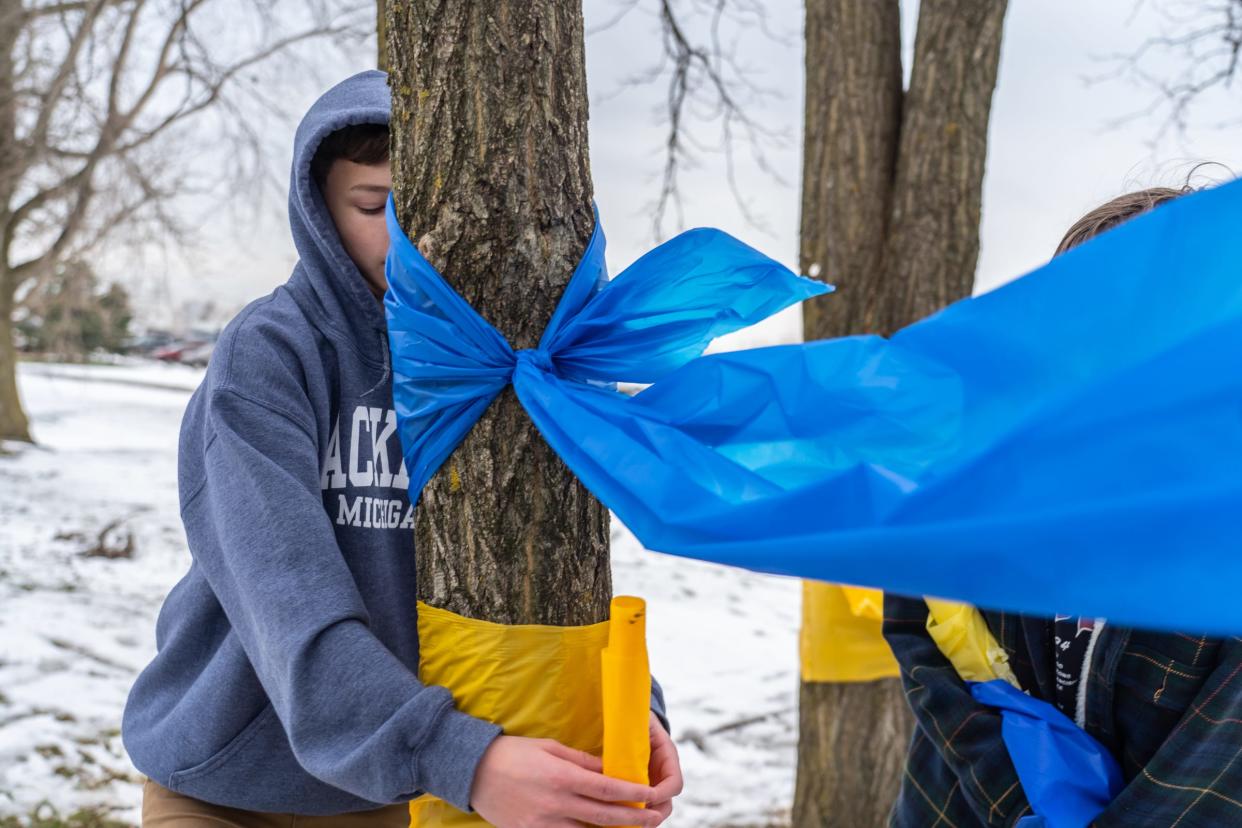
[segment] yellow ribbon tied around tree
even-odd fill
[[[939,649],[953,665],[962,680],[982,682],[1000,678],[1020,690],[1019,682],[1008,664],[1008,656],[991,633],[981,612],[972,605],[932,598],[925,598],[929,611],[927,631]]]
[[[586,626],[507,625],[472,619],[419,602],[420,681],[449,688],[460,711],[502,726],[506,735],[553,739],[575,749],[604,757],[606,774],[645,783],[649,745],[650,676],[645,645],[645,606],[641,599],[620,597],[613,599],[612,620]],[[429,794],[410,802],[411,828],[477,828],[490,825],[477,814],[468,814]],[[610,631],[620,620],[626,628],[621,646],[608,646]],[[641,779],[631,767],[641,759]],[[609,771],[609,755],[615,772]],[[605,727],[610,733],[605,746]]]
[[[814,581],[803,581],[802,624],[800,634],[801,675],[803,681],[829,683],[860,682],[899,676],[898,665],[882,634],[883,594],[881,590]]]

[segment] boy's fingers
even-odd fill
[[[587,770],[597,773],[602,772],[602,760],[588,753],[571,748],[555,741],[549,741],[548,751],[558,757],[571,762]]]
[[[608,777],[598,773],[576,767],[571,775],[569,788],[575,793],[587,798],[604,802],[632,802],[645,803],[653,801],[655,790],[650,787]],[[627,823],[614,823],[622,825]]]
[[[656,794],[652,802],[662,802],[678,795],[683,791],[684,783],[675,746],[669,741],[659,746],[657,754],[653,755],[653,762],[657,773],[652,775],[661,777],[655,787]]]
[[[663,774],[654,787],[652,802],[663,802],[681,794],[684,787],[684,780],[678,765],[675,760],[673,762],[661,765],[658,770]]]
[[[651,763],[658,766],[676,765],[679,764],[679,755],[675,746],[671,741],[666,741],[652,746]]]
[[[665,779],[655,786],[653,795],[651,801],[653,803],[663,803],[668,801],[681,794],[683,787],[682,779],[676,774]]]
[[[575,797],[569,805],[569,816],[590,825],[603,826],[658,826],[665,817],[657,811],[647,809],[639,809],[622,805],[617,805],[582,797]]]
[[[649,805],[648,809],[660,814],[665,820],[670,816],[673,809],[672,801],[666,801],[655,804]]]

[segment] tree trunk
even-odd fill
[[[971,293],[978,258],[982,189],[992,97],[996,82],[1007,0],[946,0],[921,6],[911,81],[904,109],[884,264],[885,305],[889,308],[885,333],[904,327]]]
[[[821,274],[839,288],[836,294],[804,304],[804,333],[807,340],[880,330],[883,324],[885,291],[880,281],[901,122],[902,90],[900,11],[897,0],[806,0],[806,86],[800,264],[803,272]],[[900,786],[902,764],[913,725],[898,678],[856,683],[801,683],[800,730],[793,824],[802,828],[826,826],[883,826]]]
[[[806,18],[804,156],[800,236],[800,262],[803,272],[821,275],[838,288],[836,293],[804,303],[804,330],[807,340],[881,330],[883,311],[882,257],[887,233],[903,101],[901,55],[900,8],[897,0],[806,0]]]
[[[393,91],[392,138],[395,202],[402,226],[424,254],[464,298],[519,349],[535,347],[590,236],[594,223],[587,139],[587,104],[581,0],[500,0],[483,4],[466,0],[389,2],[389,82]],[[607,512],[574,477],[540,437],[508,387],[423,490],[415,529],[419,599],[460,614],[499,623],[573,625],[605,620],[611,596]]]
[[[898,678],[859,683],[802,683],[800,694],[800,731],[794,826],[878,826],[886,822],[900,782],[913,722]]]
[[[803,272],[821,273],[839,292],[806,304],[803,329],[807,340],[862,333],[888,334],[970,293],[979,247],[979,219],[988,123],[999,55],[1006,0],[956,0],[921,4],[910,91],[902,96],[899,10],[897,0],[807,0],[804,165],[800,261]],[[897,678],[865,683],[802,685],[800,743],[793,823],[800,828],[834,825],[883,826],[898,791],[913,721]]]
[[[9,270],[9,219],[17,173],[13,167],[18,152],[16,145],[16,100],[14,92],[14,49],[22,23],[22,0],[0,0],[0,438],[30,442],[29,423],[18,392],[16,377],[16,353],[13,321],[15,284]]]
[[[28,442],[32,442],[27,418],[21,402],[16,380],[16,353],[11,305],[12,293],[3,283],[6,276],[0,272],[0,438]]]
[[[387,13],[386,8],[387,0],[376,0],[377,6],[377,68],[381,71],[388,72],[388,60]]]

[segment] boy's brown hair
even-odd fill
[[[335,161],[341,159],[368,165],[386,162],[389,158],[389,127],[382,124],[359,124],[342,128],[331,133],[321,142],[311,163],[311,173],[319,188],[323,192],[328,173]]]
[[[1179,188],[1157,187],[1137,191],[1120,196],[1094,209],[1078,220],[1068,231],[1058,246],[1054,255],[1058,255],[1106,231],[1153,209],[1162,204],[1199,189],[1188,184]]]

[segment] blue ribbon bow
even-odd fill
[[[1242,572],[1236,546],[1242,519],[1242,181],[1169,203],[1069,252],[994,292],[962,301],[885,339],[868,335],[700,357],[709,341],[826,290],[718,230],[690,230],[651,251],[607,283],[599,224],[537,349],[514,353],[505,340],[455,293],[403,235],[389,203],[388,314],[396,407],[413,498],[508,381],[545,439],[582,481],[651,549],[769,572],[880,587],[905,594],[930,594],[1025,612],[1069,612],[1150,627],[1236,632],[1242,629],[1242,606],[1235,594]],[[654,384],[632,398],[602,386],[614,380]]]

